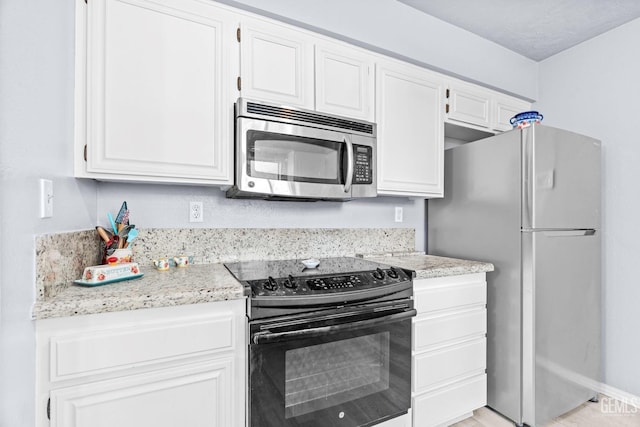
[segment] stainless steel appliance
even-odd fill
[[[282,427],[371,426],[407,413],[411,405],[411,318],[416,314],[412,299],[412,279],[415,272],[356,258],[322,258],[317,268],[308,269],[298,260],[227,263],[226,267],[235,277],[251,289],[249,311],[249,427]]]
[[[344,200],[377,196],[376,171],[376,125],[372,123],[315,112],[253,101],[240,98],[236,104],[235,133],[235,185],[226,192],[228,198],[247,198],[321,200]]]
[[[488,326],[487,341],[488,405],[519,424],[539,427],[552,418],[568,411],[595,396],[594,386],[600,377],[601,288],[600,185],[600,142],[588,137],[542,125],[535,125],[521,130],[515,130],[445,151],[445,199],[428,201],[428,248],[430,253],[489,261],[495,265],[495,272],[488,275]]]

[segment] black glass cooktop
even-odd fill
[[[334,258],[324,258],[318,259],[319,263],[316,268],[306,268],[301,259],[291,260],[251,261],[242,262],[224,263],[225,267],[240,281],[244,282],[248,281],[266,279],[270,277],[277,278],[284,278],[290,275],[294,277],[306,277],[330,275],[340,275],[348,273],[353,273],[373,271],[377,269],[390,269],[389,265],[375,262],[360,258],[348,257],[336,257]]]

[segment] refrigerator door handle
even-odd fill
[[[533,220],[533,209],[534,205],[533,194],[533,172],[534,168],[533,147],[534,142],[532,134],[532,129],[525,128],[520,131],[521,146],[521,160],[522,176],[521,180],[522,190],[522,197],[521,201],[522,207],[522,227],[527,228],[534,227]]]
[[[595,235],[596,231],[595,229],[577,229],[575,230],[546,230],[542,231],[545,236],[552,237],[564,237],[585,236],[591,236]]]

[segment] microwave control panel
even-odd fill
[[[354,155],[355,161],[353,179],[353,184],[372,184],[372,147],[358,145],[354,145]]]

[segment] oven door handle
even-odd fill
[[[418,312],[414,309],[410,309],[405,311],[377,318],[339,324],[335,325],[306,329],[292,331],[273,333],[269,331],[259,332],[255,333],[252,337],[253,344],[263,344],[287,341],[314,337],[327,334],[348,331],[368,327],[374,327],[386,323],[392,323],[408,319],[415,316]]]

